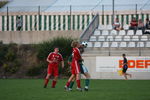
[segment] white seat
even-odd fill
[[[125,42],[121,42],[120,45],[120,47],[127,47],[127,43]]]
[[[135,42],[129,42],[128,47],[135,47]]]
[[[148,37],[146,36],[141,36],[141,41],[148,41]]]
[[[112,28],[112,25],[107,25],[106,28],[108,30],[112,30],[113,26]]]
[[[105,41],[105,37],[103,36],[99,36],[98,39],[98,41]]]
[[[125,25],[122,27],[126,30],[130,29],[129,28],[129,25]]]
[[[89,41],[96,41],[96,36],[91,36]]]
[[[137,45],[137,47],[144,47],[144,42],[138,42]]]
[[[101,43],[99,42],[95,42],[94,45],[94,47],[101,47]]]
[[[124,36],[124,41],[130,41],[130,39],[131,41],[130,36]]]
[[[126,34],[125,30],[120,30],[119,33],[119,35],[126,35]]]
[[[103,30],[102,33],[102,35],[108,35],[109,34],[108,30]]]
[[[150,47],[150,42],[146,42],[146,47]]]
[[[110,34],[111,35],[117,35],[117,31],[116,30],[112,30]]]
[[[109,47],[109,42],[103,42],[102,48],[103,47]]]
[[[88,42],[87,45],[87,47],[93,47],[93,46],[92,42]]]
[[[133,36],[132,39],[132,41],[139,41],[139,37],[137,36]]]
[[[113,41],[113,36],[108,36],[106,40],[107,41]]]
[[[118,47],[118,42],[112,42],[111,47]]]
[[[106,26],[104,25],[99,25],[98,29],[102,30],[106,29]]]
[[[134,35],[134,31],[132,30],[128,30],[127,35]]]
[[[96,29],[94,33],[94,35],[100,35],[100,30]]]
[[[115,39],[115,41],[122,41],[122,36],[116,36]]]
[[[142,35],[142,33],[143,35],[142,30],[137,30],[136,33],[136,35]]]

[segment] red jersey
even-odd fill
[[[135,21],[131,21],[130,25],[131,23],[131,26],[137,26],[139,24]]]
[[[57,53],[53,52],[49,54],[47,58],[51,61],[55,61],[51,64],[59,64],[59,62],[63,61],[63,58],[61,54],[59,53]]]
[[[79,61],[81,59],[81,55],[79,49],[77,48],[73,48],[73,58],[71,59]]]

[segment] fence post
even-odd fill
[[[115,1],[113,0],[112,1],[112,25],[114,22],[114,5]]]
[[[71,19],[72,13],[72,6],[70,4],[70,30],[72,30],[72,17]]]
[[[9,29],[9,17],[8,14],[9,16],[8,9],[8,5],[7,7],[7,32]]]
[[[102,25],[104,25],[104,5],[102,5]]]

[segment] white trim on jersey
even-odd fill
[[[78,75],[79,71],[78,66],[77,64],[77,61],[75,61],[75,65],[77,73]]]

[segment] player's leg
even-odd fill
[[[49,65],[48,64],[47,75],[45,79],[44,86],[45,89],[47,87],[49,80],[50,77],[52,73],[52,67]]]
[[[54,78],[52,82],[52,86],[50,87],[55,88],[58,78],[58,76],[54,76]]]
[[[85,83],[85,90],[88,91],[90,82],[90,75],[87,71],[86,73],[84,73],[85,78],[86,76]]]
[[[129,80],[128,79],[126,74],[127,68],[123,67],[122,73],[123,71],[123,75],[125,78],[125,80]]]
[[[83,65],[79,68],[82,68],[83,72],[82,72],[85,77],[86,77],[85,82],[85,86],[84,90],[87,91],[88,91],[90,80],[90,74],[89,74],[87,69],[86,66]]]
[[[69,91],[72,91],[73,85],[74,85],[75,77],[74,77],[70,83],[69,87]]]
[[[65,86],[65,89],[68,89],[70,85],[71,82],[75,76],[75,74],[72,74],[69,78]]]
[[[128,73],[127,73],[125,74],[128,75],[131,79],[132,75]]]
[[[53,72],[54,76],[54,78],[52,82],[52,86],[50,87],[55,88],[58,78],[59,73],[58,72],[58,66],[54,66],[53,69],[54,74]]]
[[[76,76],[77,90],[82,91],[81,87],[80,78],[80,73],[77,73]]]
[[[51,75],[52,74],[47,74],[46,79],[45,77],[44,88],[48,87],[47,86],[49,81],[49,79]]]

